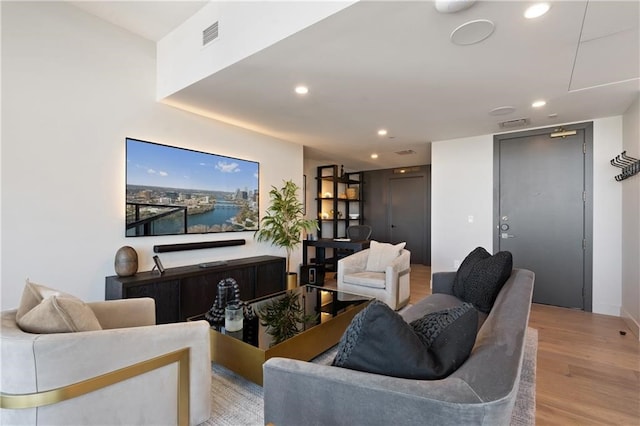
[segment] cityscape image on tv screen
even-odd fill
[[[126,236],[166,235],[250,231],[258,230],[259,212],[259,163],[245,160],[159,144],[126,137]]]

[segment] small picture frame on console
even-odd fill
[[[158,274],[163,274],[165,270],[160,260],[159,256],[155,255],[153,258],[155,265],[156,266],[152,269],[158,269],[156,270],[160,273]]]

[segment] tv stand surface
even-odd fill
[[[202,314],[210,309],[216,297],[218,282],[226,278],[234,278],[240,287],[240,300],[250,300],[286,289],[285,258],[274,256],[256,256],[217,262],[205,262],[208,267],[203,267],[198,264],[166,269],[162,274],[150,271],[138,273],[129,277],[109,276],[105,278],[105,299],[109,300],[140,297],[152,297],[156,303],[156,320],[157,324],[185,321],[190,317]]]

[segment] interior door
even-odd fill
[[[536,274],[533,302],[571,308],[591,310],[590,298],[586,298],[586,287],[585,272],[587,268],[585,252],[588,242],[586,204],[590,189],[585,184],[585,156],[587,146],[584,127],[562,137],[551,137],[548,130],[535,131],[496,137],[497,174],[496,229],[495,248],[512,252],[515,267],[530,269]]]
[[[426,197],[424,176],[408,176],[406,177],[389,179],[389,213],[390,239],[394,243],[406,241],[406,249],[411,252],[411,263],[426,264],[425,253],[424,231],[426,224]]]

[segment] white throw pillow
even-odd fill
[[[398,257],[405,246],[406,242],[399,243],[395,245],[388,243],[382,243],[372,240],[370,244],[369,253],[366,268],[367,271],[376,272],[384,272],[387,266],[390,265],[393,260]]]
[[[101,330],[102,328],[92,309],[81,300],[73,296],[41,285],[35,284],[27,280],[16,316],[17,325],[24,331],[31,333],[57,333]]]

